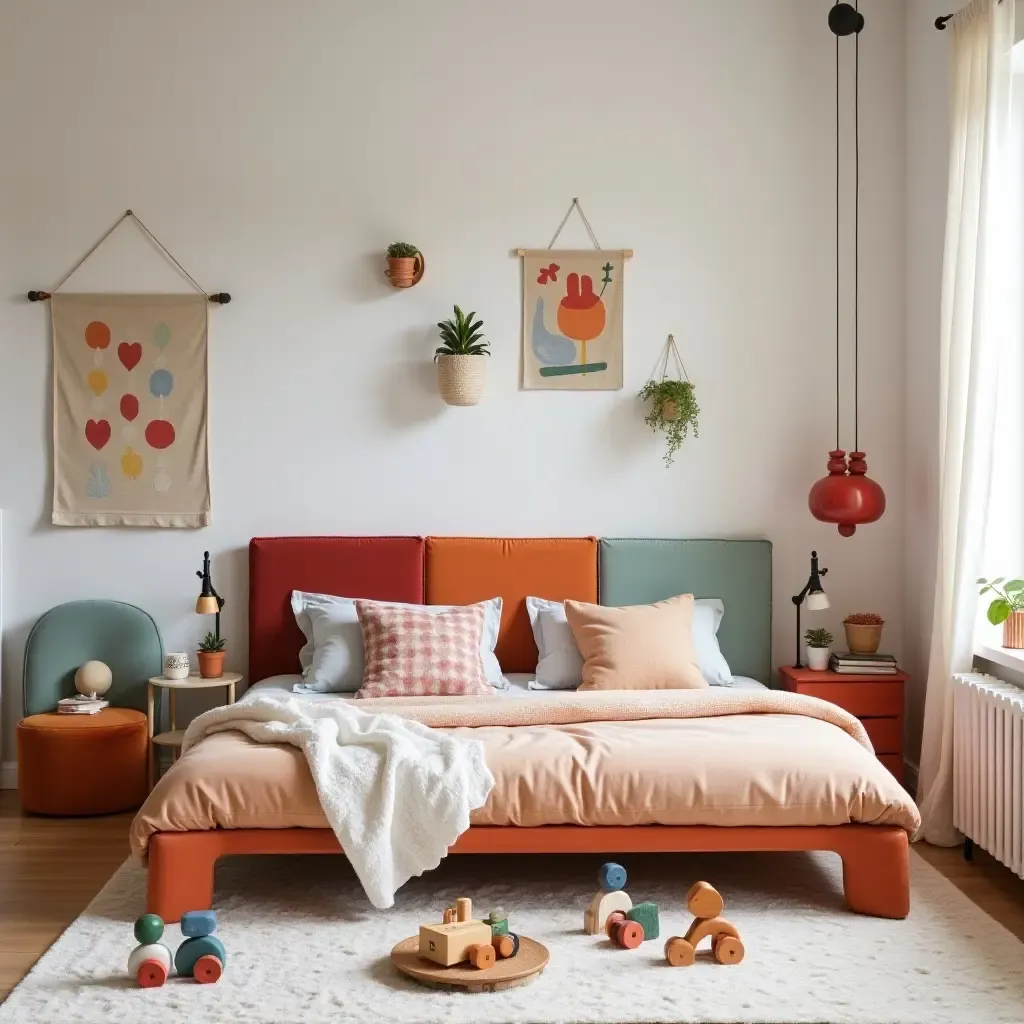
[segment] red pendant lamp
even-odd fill
[[[878,483],[867,476],[866,454],[859,450],[858,416],[859,396],[859,115],[859,34],[864,26],[864,18],[855,5],[837,2],[830,10],[828,19],[829,27],[836,37],[836,384],[836,443],[827,463],[828,475],[816,482],[810,490],[808,504],[812,515],[818,520],[837,524],[840,535],[847,537],[854,535],[857,525],[877,521],[885,511],[885,493]],[[855,92],[854,105],[855,127],[854,252],[854,341],[855,363],[854,400],[854,449],[849,456],[840,447],[840,317],[839,313],[840,243],[839,233],[840,201],[839,134],[840,130],[839,89],[839,38],[853,34],[855,39]]]

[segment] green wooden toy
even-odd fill
[[[174,960],[176,972],[181,976],[195,976],[195,969],[198,962],[205,957],[211,957],[218,960],[222,970],[226,965],[226,951],[221,941],[213,934],[200,937],[187,939],[177,949]]]
[[[508,934],[509,932],[507,915],[502,907],[495,907],[490,910],[488,917],[483,921],[491,926],[492,935]]]
[[[137,941],[143,945],[157,943],[163,934],[164,930],[164,922],[157,914],[146,913],[138,918],[134,926],[134,934]]]
[[[659,911],[657,905],[652,902],[645,902],[633,906],[626,914],[626,919],[642,924],[644,941],[659,938]]]

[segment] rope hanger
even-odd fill
[[[33,302],[51,299],[53,293],[59,290],[66,282],[110,236],[124,220],[131,218],[142,231],[193,286],[197,291],[207,296],[210,302],[225,304],[231,301],[231,295],[226,292],[209,294],[156,237],[131,209],[127,209],[94,244],[49,291],[32,290],[27,293],[27,298]]]
[[[666,342],[661,353],[656,361],[654,374],[657,374],[659,364],[661,368],[660,380],[665,380],[668,375],[668,367],[670,356],[674,358],[676,370],[680,380],[690,381],[673,335],[669,334]]]
[[[615,250],[602,250],[599,242],[593,229],[580,204],[578,197],[573,197],[570,207],[562,220],[546,250],[529,250],[520,248],[515,250],[516,256],[525,256],[535,252],[544,252],[553,250],[556,242],[574,210],[578,211],[592,242],[595,250],[613,252]],[[630,258],[634,255],[632,249],[618,250],[623,258]]]

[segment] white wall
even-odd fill
[[[904,184],[905,23],[903,5],[869,1],[862,45],[862,443],[890,501],[886,517],[847,540],[808,515],[805,497],[833,442],[833,40],[824,23],[830,0],[722,3],[669,0],[523,0],[519,3],[176,0],[175,4],[9,0],[0,7],[0,276],[1,506],[6,509],[4,691],[7,743],[19,708],[21,652],[29,625],[53,603],[88,596],[122,597],[154,612],[171,647],[190,645],[207,623],[190,614],[203,547],[212,549],[235,663],[246,642],[246,543],[253,534],[424,533],[768,536],[775,544],[776,658],[792,658],[792,593],[803,584],[812,546],[828,567],[833,609],[815,620],[836,630],[844,611],[878,609],[888,620],[886,646],[902,653],[904,512]],[[133,207],[201,282],[236,299],[212,313],[211,402],[214,526],[200,532],[56,529],[49,525],[49,371],[46,308],[24,301],[26,289],[51,285],[127,205]],[[579,195],[604,245],[633,247],[626,285],[626,389],[606,394],[523,393],[518,389],[519,269],[512,247],[545,245],[573,195]],[[676,334],[702,406],[701,435],[668,472],[635,398],[670,330]],[[481,312],[494,348],[484,405],[449,411],[432,389],[433,324],[456,302]],[[126,225],[71,282],[76,290],[180,287],[173,274]],[[382,247],[404,237],[425,249],[429,271],[414,291],[392,291],[382,275]]]

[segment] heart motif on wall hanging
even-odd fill
[[[127,342],[121,342],[118,347],[118,357],[120,361],[129,372],[139,363],[142,357],[142,345],[138,342],[131,343]]]
[[[109,422],[105,420],[98,421],[90,419],[85,426],[85,434],[88,441],[95,449],[100,450],[104,447],[109,440],[111,435],[111,428]]]
[[[146,442],[155,449],[164,449],[170,446],[175,441],[175,432],[173,426],[169,421],[157,419],[150,422],[147,426],[145,432]]]
[[[121,414],[126,421],[131,422],[137,417],[139,410],[139,402],[135,395],[129,393],[122,396],[120,403],[120,410]]]

